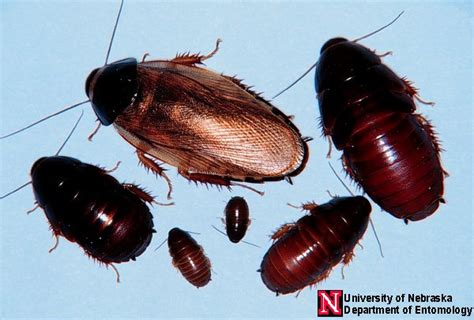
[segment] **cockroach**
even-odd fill
[[[328,277],[334,266],[341,262],[346,266],[351,260],[355,245],[360,241],[367,228],[371,211],[371,206],[368,200],[361,196],[354,197],[336,197],[327,203],[320,205],[312,203],[305,204],[302,208],[310,212],[294,223],[282,225],[272,236],[274,242],[263,258],[260,269],[262,280],[269,289],[277,294],[287,294],[302,290],[307,286],[312,286]]]
[[[187,281],[197,288],[207,285],[211,279],[211,264],[203,249],[192,237],[189,233],[178,228],[174,228],[169,231],[168,238],[168,242],[169,252],[172,258],[172,263],[181,273]]]
[[[146,54],[140,63],[132,57],[108,64],[108,58],[123,5],[122,1],[105,61],[105,65],[92,71],[86,81],[85,90],[89,100],[66,108],[13,133],[14,134],[53,116],[82,104],[90,102],[101,125],[108,126],[112,124],[121,136],[135,148],[140,163],[157,175],[162,176],[168,183],[170,195],[172,189],[170,181],[156,159],[177,168],[179,174],[191,181],[228,187],[238,185],[257,191],[247,186],[234,181],[258,183],[285,179],[289,181],[303,170],[308,159],[308,138],[303,138],[297,128],[286,115],[235,77],[226,76],[201,67],[204,61],[212,57],[218,50],[220,39],[216,44],[215,50],[208,55],[192,54],[178,54],[174,59],[145,61]]]
[[[154,203],[154,198],[136,185],[124,183],[120,183],[105,170],[70,157],[58,155],[62,146],[55,156],[43,157],[37,160],[31,168],[31,181],[20,188],[32,183],[37,206],[43,209],[56,239],[56,243],[50,252],[57,248],[59,235],[81,246],[87,255],[106,265],[110,265],[117,272],[117,283],[120,275],[112,263],[120,263],[135,259],[143,253],[150,243],[154,229],[153,218],[146,203]]]
[[[224,218],[221,219],[224,224],[226,229],[226,234],[214,226],[212,227],[219,232],[227,236],[231,242],[236,243],[243,242],[253,246],[259,247],[258,245],[242,240],[246,233],[251,221],[249,217],[249,209],[248,205],[246,201],[243,197],[236,196],[231,198],[227,204],[224,211]]]
[[[232,197],[227,204],[224,211],[225,215],[224,221],[226,226],[226,233],[230,241],[234,243],[238,243],[244,237],[248,227],[250,223],[249,214],[249,209],[247,203],[243,197]]]
[[[422,100],[410,81],[395,74],[381,59],[384,55],[378,55],[373,51],[357,42],[382,30],[396,21],[403,11],[398,17],[387,25],[367,35],[352,41],[342,38],[334,38],[329,40],[322,46],[319,59],[316,64],[315,83],[319,105],[323,135],[333,142],[337,149],[343,151],[342,160],[346,171],[382,209],[401,219],[415,221],[424,219],[436,211],[440,203],[444,203],[443,194],[443,183],[446,173],[441,165],[440,156],[441,148],[432,125],[421,115],[416,113],[415,99],[426,104],[432,104]]]

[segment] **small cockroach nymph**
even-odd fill
[[[225,215],[224,221],[226,228],[226,233],[228,237],[231,242],[236,243],[243,239],[250,224],[249,213],[249,208],[247,203],[243,197],[232,197],[227,204],[224,211]]]
[[[252,246],[259,247],[259,246],[253,243],[242,240],[244,237],[251,222],[249,214],[249,208],[246,200],[242,197],[237,196],[231,198],[228,202],[224,210],[224,218],[222,218],[222,221],[225,226],[225,233],[213,225],[212,227],[223,235],[227,236],[232,243],[238,243],[241,241]]]
[[[189,233],[178,228],[174,228],[169,231],[168,238],[168,242],[169,252],[172,258],[172,263],[180,272],[187,281],[197,288],[207,285],[211,280],[211,264],[203,249]]]
[[[71,242],[75,242],[82,247],[87,255],[102,263],[113,268],[117,273],[117,283],[120,275],[113,264],[134,260],[143,253],[150,243],[154,229],[153,218],[146,203],[151,203],[155,202],[152,196],[134,184],[120,183],[105,170],[70,157],[58,156],[64,144],[54,156],[40,158],[33,165],[31,169],[31,181],[20,188],[32,184],[37,206],[43,209],[56,239],[56,244],[50,251],[54,250],[58,244],[58,237],[62,236]],[[3,198],[19,190],[19,188],[0,198]]]
[[[262,279],[266,287],[277,294],[287,294],[302,290],[308,286],[314,285],[327,278],[334,267],[341,262],[345,265],[351,261],[355,245],[360,241],[367,228],[371,211],[371,206],[368,200],[360,196],[354,197],[335,197],[330,202],[320,205],[312,203],[305,204],[302,208],[310,212],[294,223],[282,225],[272,236],[274,242],[263,258],[260,269]]]
[[[432,125],[421,115],[416,113],[415,99],[423,103],[410,81],[400,77],[381,61],[382,55],[378,55],[373,51],[357,42],[391,25],[397,18],[387,25],[368,35],[352,41],[342,38],[334,38],[329,40],[322,46],[319,59],[316,65],[315,83],[321,117],[321,125],[324,136],[330,137],[337,149],[343,151],[342,159],[345,170],[382,209],[406,222],[421,220],[433,214],[443,201],[444,188],[443,183],[446,173],[441,165],[440,154],[441,148]]]
[[[114,28],[105,65],[92,71],[86,81],[85,89],[89,100],[74,105],[34,123],[27,128],[55,115],[89,101],[102,126],[113,125],[120,135],[135,148],[140,162],[148,169],[167,180],[171,195],[171,184],[157,160],[177,168],[179,174],[191,181],[228,187],[238,185],[255,190],[236,181],[258,183],[266,181],[290,180],[304,169],[309,156],[307,142],[310,138],[303,138],[289,117],[237,79],[211,71],[200,66],[218,51],[219,39],[214,51],[207,55],[181,54],[170,60],[138,61],[132,57],[111,63],[107,62],[115,32]],[[115,26],[118,22],[123,4],[122,2]]]

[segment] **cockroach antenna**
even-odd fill
[[[0,139],[8,138],[9,137],[15,135],[32,127],[42,122],[58,115],[65,112],[75,108],[86,103],[90,102],[90,100],[87,100],[67,107],[59,111],[49,115],[24,127],[20,129],[6,135],[0,137]]]
[[[82,111],[80,115],[72,129],[68,135],[65,140],[57,151],[55,155],[56,156],[60,155],[59,154],[65,146],[66,144],[69,140],[76,129],[83,116],[84,111]],[[31,181],[28,182],[13,190],[4,195],[0,196],[0,199],[3,199],[13,194],[27,186],[33,182]]]
[[[301,80],[317,66],[318,62],[316,62],[311,66],[299,77],[288,86],[284,89],[282,90],[272,97],[273,100],[291,88],[295,85]],[[385,29],[397,21],[404,12],[405,11],[402,11],[392,21],[376,30],[368,34],[354,40],[352,40],[352,42],[356,42],[369,37]]]
[[[371,218],[369,218],[369,221],[379,247],[380,253],[383,259],[384,256],[381,243],[378,236],[373,222]],[[354,194],[344,182],[336,172],[330,162],[328,162],[329,165],[332,171],[336,176],[337,178],[348,192],[353,196],[355,196]]]
[[[111,38],[106,56],[104,65],[107,65],[113,42],[117,28],[118,24],[121,14],[124,3],[124,0],[122,0],[120,6],[119,11],[117,15],[116,21],[114,26],[113,31]]]
[[[90,102],[90,99],[68,106],[61,110],[47,116],[28,125],[24,127],[6,135],[0,136],[0,140],[13,136],[47,120],[65,112],[73,109],[79,106]],[[111,38],[107,52],[104,65],[107,65],[108,60],[111,50],[116,31],[121,14],[124,3],[124,0],[122,0],[120,6],[118,14],[116,20]]]
[[[376,30],[368,34],[354,40],[352,40],[352,42],[356,42],[367,38],[385,29],[394,23],[403,15],[404,11],[401,11],[397,16],[397,17],[392,20],[392,21]]]

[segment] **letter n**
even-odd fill
[[[343,290],[318,290],[318,306],[317,315],[320,317],[343,317]]]

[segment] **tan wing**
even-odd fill
[[[121,135],[139,149],[171,165],[192,173],[200,173],[239,178],[252,177],[257,179],[284,176],[289,175],[305,163],[306,146],[297,129],[280,111],[247,89],[236,80],[201,68],[185,66],[169,62],[155,62],[139,64],[139,95],[134,103],[117,118],[115,125]]]

